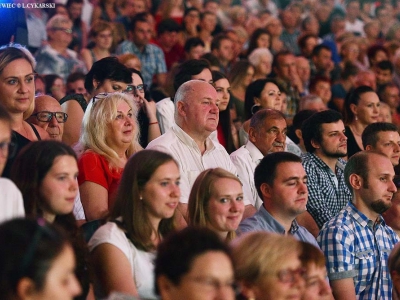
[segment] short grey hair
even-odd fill
[[[323,104],[324,104],[323,100],[318,96],[316,95],[310,94],[301,98],[299,110],[304,110],[308,109],[307,105],[313,103],[317,102],[321,102]]]
[[[265,48],[255,48],[248,57],[249,62],[255,67],[259,65],[262,57],[266,56],[271,61],[271,65],[273,61],[273,56],[269,49]]]

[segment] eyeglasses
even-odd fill
[[[42,122],[49,122],[52,120],[53,116],[55,117],[58,123],[63,123],[67,121],[68,116],[66,113],[62,112],[56,112],[42,111],[32,115],[33,117],[34,115],[37,119],[38,120]]]
[[[53,27],[52,30],[55,30],[62,31],[68,34],[72,34],[73,33],[72,29],[68,28],[57,27]]]
[[[145,84],[140,84],[136,86],[134,86],[135,90],[139,91],[140,93],[144,93],[146,91],[147,87],[147,85]]]
[[[0,152],[3,157],[6,157],[11,158],[15,155],[16,149],[17,148],[15,143],[11,142],[1,142],[0,145]]]
[[[306,273],[306,269],[304,268],[300,268],[293,270],[289,269],[278,271],[276,274],[280,282],[285,283],[291,283],[295,282],[297,277],[305,278]]]

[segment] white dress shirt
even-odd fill
[[[248,202],[254,206],[258,210],[262,204],[262,199],[258,195],[255,185],[254,180],[254,172],[256,167],[264,157],[257,147],[249,140],[245,145],[241,147],[237,150],[230,154],[230,157],[237,170],[239,178],[243,185],[244,201]]]
[[[150,142],[146,149],[156,150],[167,153],[173,156],[175,160],[179,163],[181,176],[180,188],[181,192],[180,203],[188,203],[191,188],[198,175],[203,171],[207,169],[220,167],[236,175],[237,175],[237,171],[224,147],[210,138],[209,136],[206,141],[206,151],[202,154],[196,142],[175,123],[166,133]]]

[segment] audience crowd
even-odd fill
[[[281,300],[400,299],[400,2],[394,0],[41,0],[36,5],[24,0],[12,9],[0,7],[0,16],[5,26],[0,33],[0,107],[0,296],[4,300],[122,299],[207,300],[216,299]]]

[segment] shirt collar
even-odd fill
[[[308,153],[303,154],[302,158],[308,158],[314,162],[317,166],[321,168],[325,168],[327,170],[331,171],[331,169],[329,167],[323,160],[313,153],[306,152]],[[336,168],[335,166],[336,172],[339,168],[341,171],[345,171],[344,170],[346,163],[343,159],[339,158],[336,164]]]
[[[255,163],[258,165],[261,160],[262,160],[264,156],[263,155],[257,147],[250,141],[248,141],[245,146],[246,149],[248,150],[253,161]]]
[[[362,227],[368,227],[373,230],[376,227],[380,225],[384,226],[386,225],[384,220],[382,216],[380,215],[378,216],[376,220],[371,220],[364,214],[357,209],[352,202],[349,202],[349,205],[346,210],[351,214],[352,218],[356,220]]]
[[[171,128],[179,139],[186,145],[196,149],[199,151],[199,148],[196,142],[184,131],[176,124],[173,124]],[[213,150],[215,147],[214,142],[209,138],[211,137],[207,137],[206,142],[206,152]]]
[[[267,211],[263,205],[262,205],[259,210],[260,213],[266,223],[275,231],[281,234],[285,234],[286,233],[284,227]],[[299,229],[299,226],[296,220],[293,220],[289,232],[289,234],[293,235],[296,234]]]

